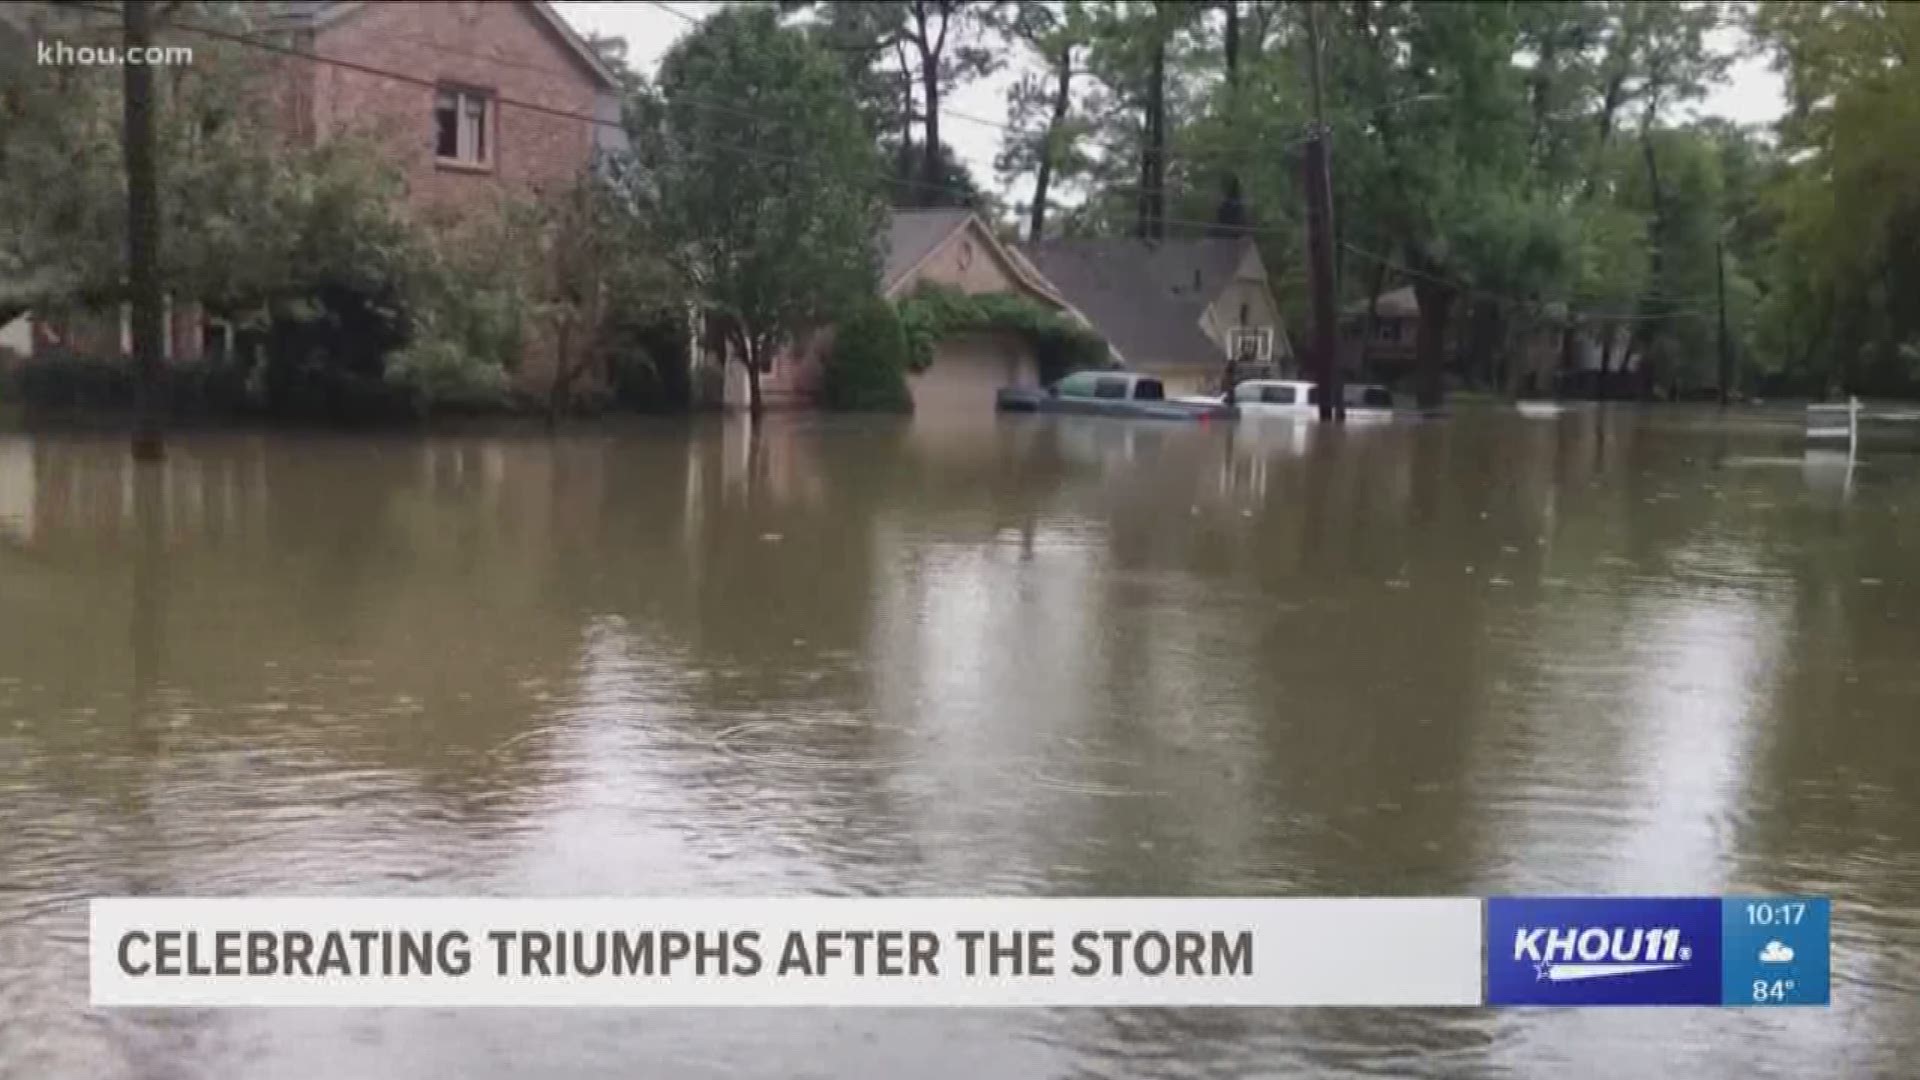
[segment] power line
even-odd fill
[[[441,89],[438,81],[340,58],[304,51],[261,38],[178,20],[169,20],[168,25],[212,38],[302,60],[434,90]],[[1541,301],[1491,293],[1461,281],[1411,269],[1346,242],[1340,246],[1352,253],[1406,277],[1416,277],[1442,284],[1461,294],[1520,306],[1535,305]],[[499,95],[492,98],[499,105],[583,123],[625,130],[623,122]],[[874,173],[878,180],[894,186],[949,196],[962,204],[975,193],[951,186],[898,176],[890,173]],[[803,158],[710,140],[706,146],[748,157],[791,164],[808,164]],[[1579,313],[1581,317],[1621,321],[1655,321],[1701,314],[1708,307],[1704,303],[1699,311],[1676,310],[1658,314],[1614,315],[1590,312]],[[1218,222],[1162,217],[1163,224],[1198,230],[1217,229]],[[694,107],[729,112],[760,119],[759,115],[678,94]],[[1245,225],[1236,227],[1237,235],[1292,235],[1270,226]],[[119,10],[89,3],[76,3],[72,7],[115,16]],[[1112,185],[1135,194],[1148,190],[1136,185]]]
[[[307,62],[320,64],[429,89],[441,89],[438,81],[314,52],[308,52],[257,37],[179,20],[169,20],[169,26],[218,40],[262,50]],[[496,94],[491,98],[497,105],[624,131],[624,122]],[[976,194],[963,188],[881,172],[873,176],[887,184],[950,197],[962,203]],[[764,160],[806,164],[803,158],[714,141],[707,143],[726,151]],[[674,97],[696,108],[765,120],[761,114],[679,93]],[[1217,227],[1215,222],[1166,218],[1165,224],[1201,229]],[[88,3],[77,3],[72,6],[104,14],[118,14],[118,10]],[[1117,184],[1111,186],[1136,193],[1141,190],[1137,185]],[[1260,230],[1243,226],[1241,231],[1250,234]]]
[[[675,16],[691,24],[697,25],[701,20],[697,17],[689,14],[671,6],[661,0],[647,0],[648,4]]]
[[[962,121],[1022,135],[1032,135],[1007,122],[961,112],[950,108],[943,107],[935,111],[944,118]],[[651,5],[669,13],[693,25],[702,23],[700,18],[673,7],[661,0],[645,0]],[[883,46],[876,46],[854,50],[835,50],[840,51],[875,52]],[[909,84],[913,81],[909,73],[901,72],[901,80]]]
[[[1516,306],[1539,306],[1546,301],[1490,292],[1455,279],[1414,269],[1351,244],[1343,242],[1341,246],[1354,255],[1406,277],[1417,278],[1445,286],[1468,298],[1493,300]],[[1617,314],[1594,311],[1569,312],[1577,317],[1617,322],[1658,321],[1665,319],[1706,315],[1711,309],[1709,305],[1704,305],[1698,308],[1673,309],[1659,314]]]

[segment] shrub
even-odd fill
[[[683,411],[691,405],[692,389],[688,358],[692,343],[684,315],[676,309],[667,311],[614,311],[605,330],[611,387],[616,406],[642,412]]]
[[[33,413],[124,413],[132,410],[135,396],[134,365],[128,359],[79,356],[55,350],[17,361],[6,375],[0,395]],[[193,419],[233,415],[246,408],[245,370],[225,363],[208,361],[169,363],[161,369],[161,395],[166,413],[178,419]]]
[[[509,386],[505,370],[496,364],[475,362],[456,342],[441,338],[429,337],[414,341],[390,358],[384,374],[387,383],[412,395],[415,408],[421,412],[437,411],[470,412],[494,410],[506,405]]]
[[[879,298],[860,304],[836,326],[835,339],[824,364],[823,404],[836,410],[905,412],[912,411],[912,398],[906,382],[909,343],[900,317],[891,304]]]

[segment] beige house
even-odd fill
[[[1108,341],[1124,367],[1157,375],[1171,395],[1216,391],[1230,359],[1271,364],[1283,374],[1293,367],[1293,355],[1257,244],[1248,238],[1194,238],[1151,241],[1132,239],[1066,239],[1043,242],[1023,249],[1035,265]]]
[[[894,210],[885,239],[881,294],[890,301],[908,297],[925,282],[971,294],[1010,293],[1027,297],[1080,321],[1087,322],[1018,250],[1001,243],[972,211],[964,209]],[[1018,336],[1000,333],[957,335],[939,342],[928,370],[908,377],[916,414],[967,413],[992,414],[995,392],[1002,387],[1038,385],[1038,362],[1031,344]],[[760,378],[766,408],[810,406],[818,396],[830,335],[822,332],[776,357]],[[740,363],[725,364],[724,400],[729,407],[744,407],[748,400],[747,376]],[[695,361],[712,366],[720,361],[710,352]]]

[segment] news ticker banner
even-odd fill
[[[836,1006],[841,1007],[1436,1007],[1642,1005],[1755,1006],[1826,1005],[1829,997],[1829,902],[1813,897],[1382,899],[250,899],[124,898],[90,902],[90,1000],[101,1007],[462,1007],[467,1006],[644,1007]]]

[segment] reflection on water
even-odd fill
[[[118,439],[0,437],[0,1075],[533,1077],[631,1072],[635,1060],[673,1076],[1773,1076],[1902,1074],[1919,1053],[1920,747],[1920,579],[1920,462],[1888,454],[1840,468],[1803,456],[1795,426],[1598,410],[1333,429],[1297,424],[1169,426],[1080,418],[1010,417],[940,425],[818,418],[605,429],[541,438],[183,437],[161,469],[134,471]],[[594,1012],[88,1012],[83,900],[105,894],[860,895],[1422,895],[1544,891],[1808,891],[1836,898],[1834,1007],[1829,1011],[1409,1012],[1110,1011],[689,1014]]]

